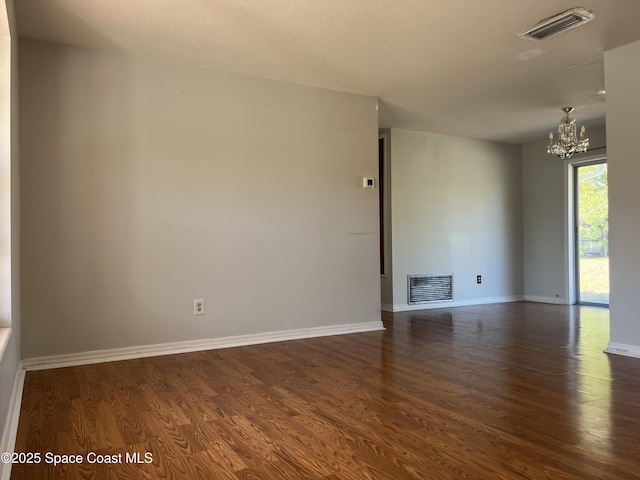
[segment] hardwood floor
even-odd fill
[[[603,354],[608,338],[608,310],[596,308],[556,306],[523,302],[383,315],[387,331],[328,337],[26,373],[16,451],[42,454],[40,465],[14,465],[12,479],[313,479],[337,480],[390,479],[640,479],[640,360]],[[53,466],[45,462],[45,452],[82,456],[83,463]],[[151,454],[152,463],[126,463],[126,454],[134,453]],[[89,451],[117,461],[120,453],[123,463],[88,463]]]

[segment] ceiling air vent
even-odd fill
[[[592,20],[594,16],[592,12],[581,7],[568,10],[564,12],[548,18],[541,21],[536,25],[530,29],[521,33],[522,37],[538,40],[544,39],[583,24]]]

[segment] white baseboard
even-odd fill
[[[640,346],[615,343],[609,342],[608,347],[603,351],[607,353],[620,355],[637,358],[640,358]]]
[[[22,365],[20,364],[16,373],[13,389],[9,405],[9,407],[0,445],[0,452],[14,452],[17,433],[20,414],[22,397],[25,375],[25,371]],[[10,480],[12,465],[11,463],[4,463],[0,462],[0,480]]]
[[[228,337],[189,341],[102,350],[24,359],[22,363],[25,370],[41,370],[72,366],[173,354],[226,348],[283,341],[337,335],[385,330],[381,321],[361,323],[308,328]]]
[[[523,295],[512,295],[511,296],[489,297],[449,302],[426,303],[416,304],[415,305],[403,304],[392,305],[392,312],[398,312],[432,309],[457,307],[489,304],[513,302],[525,300]]]
[[[385,303],[381,304],[381,310],[384,311],[388,312],[392,312],[394,311],[393,308],[394,306],[390,304],[383,304]]]
[[[525,302],[526,301],[540,303],[559,304],[563,305],[567,305],[568,303],[565,298],[536,296],[526,295],[524,297]]]

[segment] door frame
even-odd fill
[[[575,222],[576,214],[576,191],[575,193],[577,167],[598,163],[607,162],[606,148],[594,149],[591,154],[565,160],[565,181],[564,232],[565,254],[565,296],[569,304],[576,304],[578,297],[577,287],[578,283],[577,278],[577,259],[578,252],[576,248],[576,226]]]

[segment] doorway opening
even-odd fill
[[[380,267],[380,275],[386,275],[385,246],[385,166],[385,135],[379,135],[378,148],[378,174],[379,204],[379,245]]]
[[[608,174],[606,160],[601,159],[591,163],[575,165],[574,178],[574,213],[575,290],[577,303],[590,305],[609,306],[609,254],[608,231]]]

